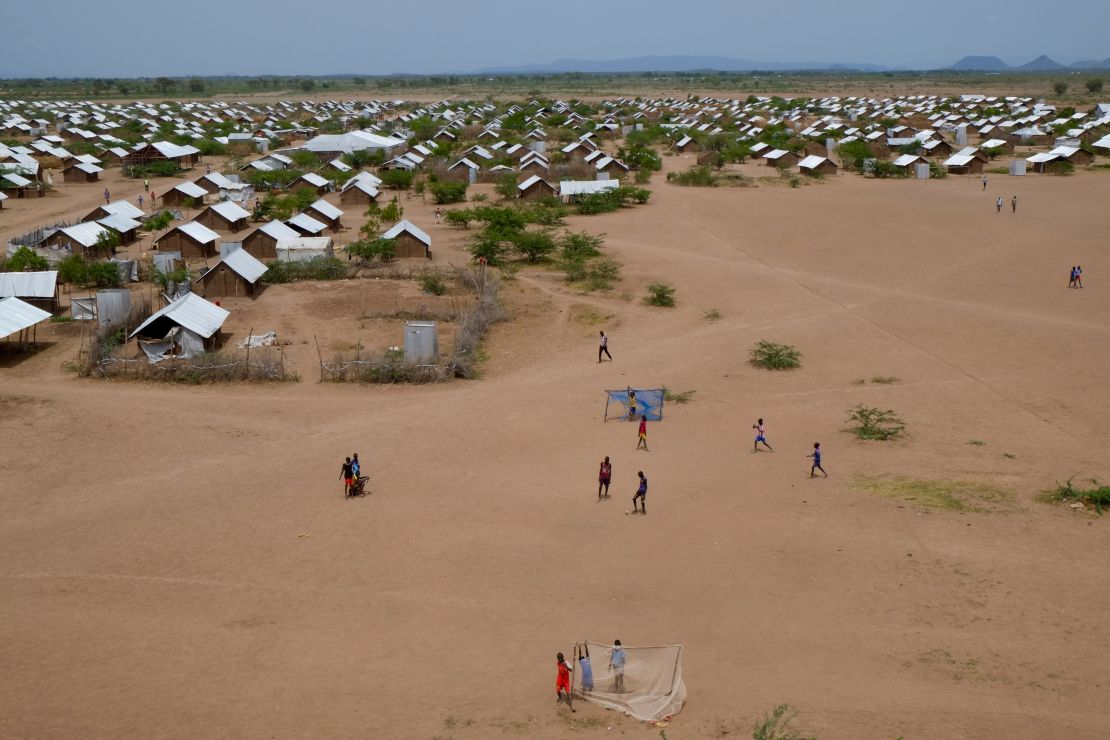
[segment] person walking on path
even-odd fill
[[[613,361],[608,349],[608,338],[605,332],[600,330],[598,357],[598,363],[602,363],[602,354],[608,357],[609,361]]]
[[[110,194],[108,188],[105,188],[104,193],[104,197],[106,204],[110,204]]]
[[[443,212],[441,208],[437,207],[434,213],[436,224],[440,223],[443,215]]]
[[[598,499],[599,503],[603,498],[609,498],[609,489],[612,473],[612,467],[610,463],[610,459],[607,455],[600,464],[599,475]]]
[[[987,188],[988,182],[988,178],[985,174],[982,177],[982,189],[985,191]]]
[[[623,693],[625,689],[624,680],[624,676],[626,660],[626,656],[622,646],[621,642],[618,638],[614,643],[613,647],[610,651],[609,660],[609,669],[614,673],[614,693]]]
[[[1018,195],[1013,195],[1011,200],[1012,212],[1016,214],[1016,210],[1018,201]]]
[[[753,446],[753,453],[758,451],[758,446],[761,442],[768,450],[773,451],[772,447],[766,442],[765,433],[764,420],[759,418],[756,425],[753,425],[753,429],[757,430]]]
[[[1076,266],[1075,278],[1076,280],[1076,287],[1081,289],[1083,288],[1082,277],[1082,266]]]
[[[810,475],[811,478],[815,477],[815,471],[820,470],[826,479],[828,477],[827,473],[822,466],[821,461],[821,456],[820,443],[815,441],[814,446],[814,452],[806,457],[813,458]]]
[[[996,200],[996,212],[1000,213],[1003,205],[1003,198],[999,195]]]
[[[344,491],[345,497],[349,496],[353,487],[354,477],[351,458],[347,457],[341,467],[341,477],[344,481]]]
[[[145,191],[149,193],[150,191],[150,186],[149,179],[144,179],[144,187]]]
[[[647,445],[646,439],[647,435],[647,428],[646,415],[641,415],[638,433],[638,443],[636,449],[638,450],[642,447],[644,451],[649,451]]]
[[[575,647],[583,695],[592,692],[594,687],[592,668],[590,661],[588,646],[587,642],[583,642]]]
[[[208,164],[206,166],[206,175],[211,174],[211,166],[212,165]]]
[[[571,683],[570,679],[573,668],[566,660],[561,652],[557,652],[557,659],[556,703],[566,702],[572,713],[575,712],[572,702]]]
[[[1072,266],[1070,272],[1068,288],[1076,288],[1076,279],[1077,277],[1076,266]]]
[[[639,483],[638,489],[633,498],[634,507],[633,514],[641,510],[637,506],[642,507],[642,513],[646,516],[646,495],[648,487],[648,480],[642,471],[638,471]]]
[[[141,193],[138,197],[138,203],[140,210],[142,210],[144,201],[144,197]]]

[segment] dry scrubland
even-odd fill
[[[72,326],[43,325],[41,351],[0,364],[0,660],[0,734],[9,737],[288,737],[477,738],[654,737],[659,732],[583,703],[574,716],[553,707],[554,654],[585,638],[636,645],[681,641],[689,703],[665,733],[670,738],[748,738],[755,720],[780,701],[800,709],[796,727],[820,738],[1100,738],[1109,735],[1105,614],[1110,548],[1103,518],[1037,500],[1057,480],[1107,475],[1110,292],[1103,289],[1110,173],[1099,170],[1063,177],[992,177],[986,194],[976,178],[883,181],[842,174],[792,188],[770,180],[748,188],[682,188],[663,177],[694,164],[693,155],[666,156],[649,205],[567,221],[571,228],[607,234],[605,252],[625,265],[613,292],[582,294],[542,266],[525,266],[507,277],[503,297],[512,317],[489,335],[482,379],[419,387],[316,384],[314,334],[332,350],[400,342],[375,316],[448,301],[368,280],[271,286],[255,301],[232,299],[231,335],[276,328],[304,379],[301,383],[191,387],[76,379],[64,370],[80,340]],[[603,389],[629,385],[697,392],[649,430],[651,453],[636,453],[632,425],[602,422]],[[103,183],[38,200],[6,202],[0,222],[10,232],[95,205]],[[847,432],[847,410],[859,403],[898,411],[909,427],[903,441],[863,443]],[[465,263],[466,231],[432,223],[433,204],[409,196],[405,215],[433,235],[435,265]],[[747,364],[747,351],[759,338],[788,343],[803,352],[801,368],[775,374]],[[357,449],[372,479],[369,497],[344,501],[337,475],[341,457]],[[624,517],[639,468],[651,478],[649,517]],[[613,500],[595,504],[594,473],[604,454],[615,468]],[[675,308],[644,306],[645,286],[662,280],[677,288]],[[774,453],[750,454],[750,425],[763,416]],[[809,480],[805,455],[821,440],[829,479]],[[608,331],[614,363],[595,364],[597,329]],[[1088,288],[1066,290],[1066,272],[1082,263]],[[1019,212],[995,214],[993,200],[1019,194]],[[108,180],[115,198],[139,194],[133,182]],[[739,165],[754,178],[770,168]]]

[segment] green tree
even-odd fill
[[[517,177],[515,173],[506,173],[499,178],[495,187],[495,192],[503,198],[507,200],[516,198],[518,194]]]
[[[302,170],[309,171],[314,170],[320,166],[320,158],[313,152],[305,150],[299,150],[292,153],[290,157],[295,165]]]
[[[204,92],[205,88],[205,83],[202,79],[195,77],[188,79],[187,87],[190,92],[199,93]]]
[[[429,184],[429,189],[433,196],[435,203],[440,204],[445,204],[465,201],[468,183],[464,182],[441,181]]]
[[[1093,94],[1101,92],[1103,88],[1103,80],[1100,78],[1093,78],[1087,80],[1085,84],[1088,91]]]
[[[300,88],[305,92],[309,92],[316,88],[316,84],[315,80],[309,79],[302,79],[299,84]]]
[[[58,277],[63,283],[71,285],[82,285],[86,283],[87,275],[87,266],[83,258],[78,255],[70,255],[59,262],[57,267],[58,271]]]
[[[403,216],[404,210],[395,195],[390,202],[381,211],[381,219],[383,223],[393,224],[401,220]]]
[[[29,248],[24,246],[18,248],[14,254],[8,258],[5,266],[5,270],[11,272],[36,271],[43,271],[49,269],[49,264],[47,260],[39,255]]]
[[[399,169],[397,170],[388,170],[380,172],[379,176],[382,181],[382,187],[394,190],[407,190],[412,184],[414,177],[413,172],[409,170]]]
[[[512,241],[513,250],[531,263],[535,263],[551,255],[557,248],[554,238],[548,230],[536,231],[529,231],[525,230],[518,233]]]
[[[377,259],[382,262],[386,262],[394,258],[396,254],[396,246],[394,240],[390,239],[373,238],[353,243],[347,247],[349,254],[370,261]]]
[[[166,77],[157,77],[154,82],[155,87],[162,93],[166,93],[173,89],[176,85],[176,83],[173,79]]]
[[[1057,82],[1053,85],[1053,89],[1057,96],[1063,96],[1068,89],[1068,84],[1064,82]]]

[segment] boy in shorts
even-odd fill
[[[603,488],[605,499],[609,496],[608,492],[612,473],[612,467],[608,456],[600,463],[599,476],[598,501],[600,502],[603,497]]]
[[[758,446],[761,442],[768,450],[774,451],[765,439],[765,430],[763,418],[759,418],[756,425],[753,425],[753,429],[757,430],[753,446],[753,453],[758,451]]]
[[[642,513],[646,516],[646,496],[648,485],[646,477],[642,471],[638,471],[639,485],[636,493],[633,498],[634,508],[634,513],[641,509],[637,507],[642,507]]]

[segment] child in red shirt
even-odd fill
[[[572,699],[570,675],[573,669],[569,663],[565,659],[563,654],[560,651],[557,655],[557,669],[558,671],[556,683],[557,703],[565,700],[573,714],[575,711],[572,705]]]

